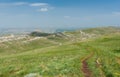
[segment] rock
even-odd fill
[[[40,74],[37,73],[30,73],[24,76],[25,77],[43,77],[38,75]]]

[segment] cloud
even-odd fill
[[[13,2],[11,3],[0,3],[0,8],[1,6],[4,7],[9,7],[10,5],[10,7],[23,6],[34,7],[39,10],[36,11],[41,12],[46,12],[50,10],[53,10],[55,8],[51,6],[47,3],[35,3],[21,2]]]
[[[47,12],[48,10],[48,8],[41,8],[36,11],[40,12]]]
[[[18,6],[27,5],[29,3],[23,2],[15,2],[13,3],[0,3],[0,6]]]
[[[37,7],[39,9],[36,11],[41,12],[46,12],[50,10],[51,9],[52,11],[53,7],[52,7],[47,3],[32,3],[28,5],[32,7]]]
[[[29,3],[23,2],[17,2],[15,3],[12,4],[18,6],[24,5],[27,5]]]
[[[46,3],[33,3],[21,2],[15,2],[11,3],[0,3],[0,6],[22,6],[23,5],[36,7],[44,6],[48,6],[50,4]]]
[[[48,6],[48,3],[33,3],[29,5],[32,6],[36,6],[34,7],[43,6]]]

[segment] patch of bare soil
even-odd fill
[[[88,65],[87,60],[93,56],[93,51],[92,53],[82,60],[82,69],[81,69],[84,75],[84,77],[93,77],[92,71],[90,70]]]

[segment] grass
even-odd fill
[[[98,39],[93,42],[89,42],[88,44],[95,53],[95,54],[92,59],[91,58],[89,62],[91,69],[93,69],[94,74],[96,74],[96,77],[97,77],[97,76],[100,72],[97,73],[95,70],[96,66],[94,65],[96,65],[95,61],[98,59],[99,59],[101,63],[101,67],[96,70],[100,69],[102,70],[105,77],[119,77],[120,75],[119,76],[120,71],[119,73],[120,69],[118,68],[120,68],[120,64],[118,64],[116,59],[118,58],[116,57],[120,57],[120,56],[116,56],[115,54],[116,54],[114,51],[115,49],[119,49],[120,47],[120,35],[115,35],[113,36],[109,36],[105,37],[107,36]],[[118,75],[116,74],[117,72],[118,74]],[[120,53],[116,53],[118,54]],[[101,75],[100,77],[102,77]]]
[[[2,75],[0,76],[6,77],[3,75],[5,75],[9,76],[13,77],[14,74],[14,72],[12,76],[12,74],[9,75],[9,72],[14,71],[19,68],[23,69],[22,73],[20,71],[19,74],[15,74],[17,75],[21,76],[20,77],[28,73],[32,72],[36,72],[42,75],[43,76],[44,76],[48,75],[52,77],[53,76],[61,74],[62,75],[68,75],[72,73],[74,74],[72,75],[76,75],[76,73],[78,73],[77,76],[80,72],[80,57],[87,55],[83,52],[81,51],[85,51],[84,49],[80,50],[80,48],[76,46],[72,45],[63,45],[65,46],[58,47],[54,47],[54,49],[51,48],[36,50],[34,54],[34,52],[30,52],[26,54],[18,55],[14,55],[9,57],[9,56],[1,58],[2,60],[0,64],[0,66],[1,66],[5,67],[0,70],[7,69],[4,71],[2,71]],[[78,55],[81,54],[82,56]],[[71,47],[71,48],[68,47],[72,46]],[[22,74],[23,72],[25,74]],[[77,61],[77,65],[76,63]],[[80,51],[82,52],[79,52]],[[8,72],[8,75],[7,74]]]
[[[88,39],[84,41],[78,41],[80,40],[74,41],[68,41],[70,40],[65,41],[61,40],[61,39],[57,41],[55,37],[55,42],[56,42],[59,44],[54,43],[54,39],[43,39],[31,42],[30,43],[26,45],[21,43],[21,41],[14,42],[16,41],[10,42],[13,44],[8,43],[2,43],[4,44],[3,47],[0,48],[0,77],[23,77],[28,74],[33,73],[35,73],[43,77],[84,77],[84,74],[82,70],[81,71],[82,66],[82,62],[81,62],[85,57],[93,52],[95,54],[90,58],[89,58],[87,62],[90,70],[91,70],[94,77],[120,77],[120,35],[119,33],[116,33],[112,34],[106,34],[98,38],[94,38]],[[100,65],[98,66],[97,67],[96,61],[100,61]],[[8,48],[4,48],[3,49],[4,45],[8,45]],[[16,52],[17,53],[13,53],[12,50],[15,50]],[[60,42],[63,45],[59,45]],[[16,45],[12,45],[14,44],[18,44]]]

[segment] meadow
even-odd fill
[[[14,41],[0,43],[0,77],[120,77],[120,29],[111,27],[109,28],[96,28],[81,30],[86,33],[80,33],[79,29],[78,31],[64,32],[64,34],[68,36],[66,37],[54,37],[50,36],[45,39],[41,39],[35,40],[27,43],[23,43],[21,42],[27,39],[25,39]]]

